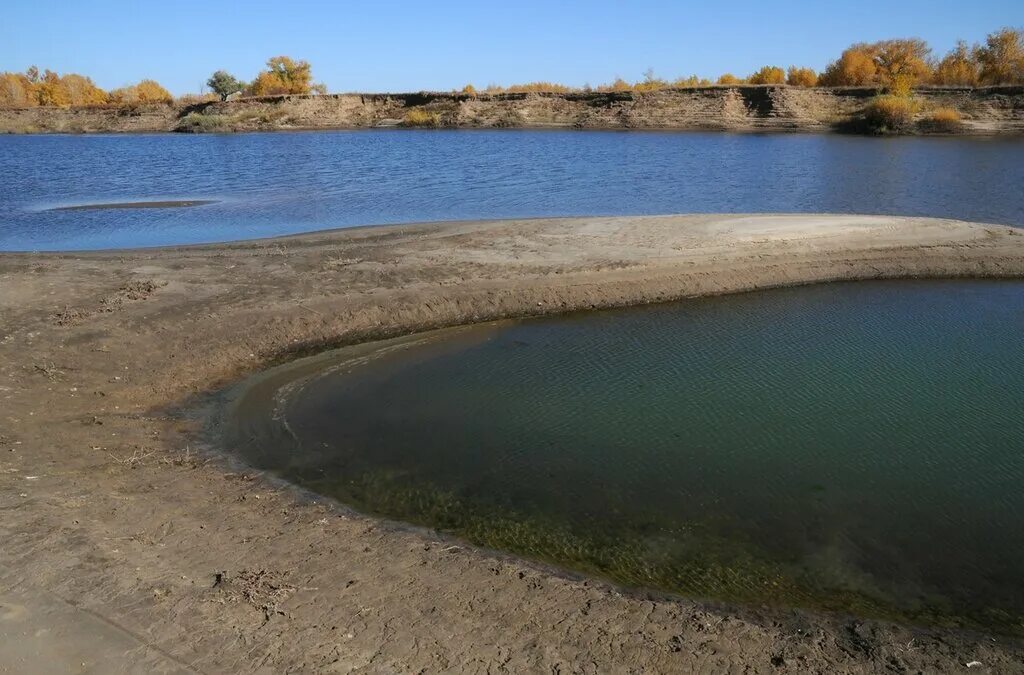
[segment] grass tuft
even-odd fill
[[[955,133],[963,127],[961,114],[955,109],[947,107],[942,107],[929,112],[925,118],[921,121],[921,125],[927,130],[942,133]]]
[[[189,113],[180,120],[176,126],[174,131],[186,133],[213,133],[226,131],[228,126],[223,116],[217,115],[209,115],[198,113]]]
[[[402,122],[403,126],[418,127],[439,127],[440,119],[438,114],[424,110],[420,108],[411,108],[405,115]]]
[[[892,95],[882,95],[874,98],[868,105],[865,111],[865,119],[869,127],[875,132],[904,132],[912,127],[915,117],[920,110],[920,104],[912,98]]]

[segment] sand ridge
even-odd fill
[[[196,449],[194,411],[207,393],[279,359],[333,345],[491,319],[669,300],[689,296],[843,279],[926,277],[1024,277],[1024,234],[1014,228],[923,218],[809,215],[702,215],[463,222],[351,229],[220,245],[60,254],[0,254],[0,566],[0,670],[35,671],[47,663],[82,669],[116,663],[135,672],[310,671],[713,671],[873,672],[881,669],[954,670],[975,659],[994,672],[1024,668],[1024,646],[1005,637],[913,628],[791,610],[724,607],[696,600],[648,597],[346,511]],[[54,652],[54,644],[84,646]]]

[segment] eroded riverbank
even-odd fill
[[[0,110],[0,133],[181,132],[203,133],[266,130],[392,127],[410,124],[449,128],[659,129],[782,132],[872,131],[865,119],[865,110],[872,98],[885,90],[874,87],[805,88],[782,85],[739,85],[664,89],[645,93],[628,91],[610,92],[466,94],[445,92],[377,93],[258,97],[184,105],[143,105],[128,107],[29,108]],[[1017,86],[984,87],[923,87],[914,92],[923,110],[903,133],[975,135],[1024,134],[1024,88]],[[930,124],[929,113],[940,108],[955,109],[962,119],[954,125]]]
[[[259,668],[401,670],[470,667],[691,670],[739,667],[862,672],[891,666],[948,670],[975,659],[996,670],[1018,668],[1024,656],[1019,643],[988,635],[925,630],[802,612],[721,608],[685,600],[645,599],[534,566],[336,510],[218,460],[208,461],[192,447],[195,421],[166,411],[191,405],[206,392],[286,356],[337,344],[488,319],[668,300],[689,296],[840,279],[923,277],[1018,277],[1024,275],[1024,235],[1011,228],[940,220],[842,216],[683,216],[511,221],[369,228],[214,246],[73,254],[9,254],[0,256],[0,392],[5,406],[0,464],[3,602],[23,607],[0,627],[8,637],[47,614],[47,604],[84,609],[133,645],[128,662],[153,669],[240,670]],[[99,660],[107,643],[98,637],[72,659]],[[24,633],[20,649],[52,638]]]

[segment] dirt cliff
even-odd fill
[[[879,91],[873,88],[801,88],[777,85],[667,89],[646,93],[630,92],[462,94],[445,93],[353,94],[248,98],[183,106],[163,105],[130,107],[40,108],[0,110],[0,132],[153,132],[176,131],[209,132],[258,130],[422,126],[457,128],[528,128],[653,129],[752,131],[863,131],[864,108]],[[921,121],[938,108],[953,108],[963,120],[945,133],[980,134],[1024,133],[1024,86],[977,88],[929,88],[916,91]],[[929,127],[921,123],[912,132],[925,134]]]

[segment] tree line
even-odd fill
[[[0,72],[0,107],[11,108],[43,106],[76,106],[105,105],[126,106],[130,105],[173,102],[174,98],[167,89],[154,80],[146,79],[135,84],[107,91],[100,88],[89,77],[75,73],[59,74],[50,70],[41,71],[34,65],[22,73]],[[292,94],[326,93],[324,85],[313,82],[310,63],[285,56],[276,56],[267,61],[265,70],[259,72],[252,82],[246,83],[221,70],[212,75],[206,83],[215,96],[225,99],[234,94],[257,96]],[[203,96],[187,96],[181,98],[186,102],[208,98]]]
[[[40,71],[34,65],[22,73],[0,72],[0,107],[64,106],[101,105],[108,104],[121,105],[172,102],[172,95],[157,82],[147,79],[135,84],[115,89],[108,92],[95,85],[91,78],[73,73],[62,75],[50,70]]]
[[[307,61],[293,59],[287,56],[278,56],[268,59],[266,70],[261,71],[251,83],[245,83],[226,71],[218,70],[205,82],[212,92],[223,100],[235,94],[255,96],[326,93],[325,85],[313,82],[311,66]]]
[[[550,82],[539,82],[507,86],[490,85],[482,91],[489,93],[501,93],[595,91],[607,92],[624,91],[644,92],[667,88],[679,88],[718,85],[766,85],[785,84],[802,87],[872,86],[902,91],[922,85],[957,86],[1024,85],[1024,29],[1003,28],[989,34],[983,43],[972,45],[960,40],[953,49],[940,57],[933,56],[931,46],[919,38],[890,39],[872,43],[856,43],[846,49],[820,73],[809,67],[768,65],[744,77],[725,72],[715,80],[693,76],[669,81],[657,77],[649,69],[642,79],[632,83],[619,77],[610,83],[592,87],[574,88]],[[476,94],[474,85],[467,85],[462,91],[467,94]]]
[[[832,62],[820,76],[819,83],[823,86],[915,86],[923,84],[970,86],[989,85],[1024,84],[1024,30],[1005,28],[989,34],[983,44],[970,46],[961,40],[951,51],[937,59],[932,57],[932,50],[924,40],[914,38],[855,44],[846,49],[836,61]]]
[[[643,79],[632,83],[620,78],[602,86],[577,88],[550,82],[535,82],[505,87],[490,85],[484,91],[490,93],[513,92],[629,91],[644,92],[673,87],[754,84],[784,84],[803,87],[876,86],[903,95],[914,87],[925,85],[977,86],[1015,84],[1024,86],[1024,29],[1003,28],[987,35],[983,43],[971,45],[961,41],[946,54],[936,58],[927,42],[918,38],[905,38],[853,44],[820,73],[808,67],[768,65],[742,78],[726,72],[713,82],[695,75],[670,82],[657,77],[650,69]],[[109,91],[101,90],[89,77],[73,73],[61,75],[48,69],[41,72],[34,65],[22,73],[0,72],[0,107],[107,105],[127,105],[173,102],[173,96],[156,81],[149,79]],[[257,96],[326,93],[326,86],[314,82],[310,63],[286,56],[274,56],[251,82],[242,81],[224,70],[215,71],[206,82],[212,95],[183,97],[186,102],[215,96],[225,100],[234,95]],[[474,96],[477,92],[473,85],[466,85],[461,93]]]

